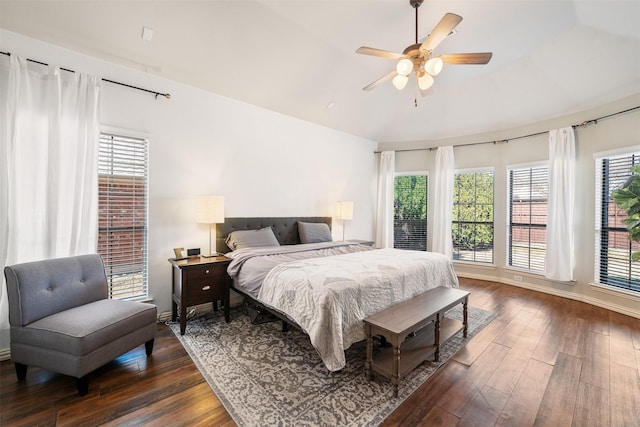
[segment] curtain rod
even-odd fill
[[[459,147],[488,144],[505,144],[513,140],[522,139],[545,134],[550,131],[543,131],[520,136],[519,136],[497,141],[488,141],[458,144],[451,145],[454,147]],[[640,106],[636,106],[628,109],[593,119],[585,121],[579,124],[572,125],[573,128],[585,127],[591,124],[597,124],[598,121],[635,110],[640,108]],[[395,152],[428,151],[436,150],[439,147],[427,147],[423,148],[405,149],[393,150],[389,150]],[[374,151],[374,154],[378,154],[382,151]]]
[[[103,78],[100,80],[110,83],[130,88],[149,93],[154,94],[156,99],[160,96],[170,99],[171,95],[170,93],[162,93],[155,91],[150,90],[127,84]],[[27,58],[26,60],[29,62],[36,63],[41,65],[48,66],[49,64],[39,61]],[[76,71],[60,67],[59,66],[60,70],[74,73]],[[7,55],[5,56],[10,56],[11,54],[7,52],[0,51],[0,54]]]

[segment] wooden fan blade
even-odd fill
[[[397,75],[397,72],[394,70],[387,74],[368,85],[363,88],[363,90],[368,91],[370,91],[381,84],[392,79]]]
[[[374,48],[363,46],[356,50],[356,53],[375,56],[380,57],[391,59],[399,59],[405,57],[403,54]]]
[[[433,51],[440,43],[463,19],[461,16],[451,13],[446,13],[439,23],[434,28],[422,44],[420,48],[421,51]]]
[[[437,55],[442,59],[445,64],[487,64],[492,57],[492,52],[485,52],[483,53],[463,53],[449,54]]]

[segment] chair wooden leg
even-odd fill
[[[84,396],[88,393],[89,383],[89,374],[79,378],[76,378],[76,382],[79,396]]]
[[[145,343],[146,355],[149,356],[152,354],[154,343],[154,339],[150,340]]]
[[[26,378],[27,369],[27,365],[16,362],[14,364],[17,377],[18,380],[22,380]]]

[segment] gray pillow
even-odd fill
[[[231,232],[224,241],[231,250],[235,250],[249,247],[280,246],[279,242],[275,236],[271,227],[267,227],[257,230],[239,230]]]
[[[326,223],[316,223],[298,222],[298,230],[301,243],[311,243],[328,242],[332,241],[332,236],[329,227]]]

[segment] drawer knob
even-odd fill
[[[203,291],[207,291],[210,290],[210,286],[208,284],[206,287],[205,285],[202,289]]]
[[[210,271],[208,268],[206,271],[205,269],[205,274],[209,274],[210,272]]]

